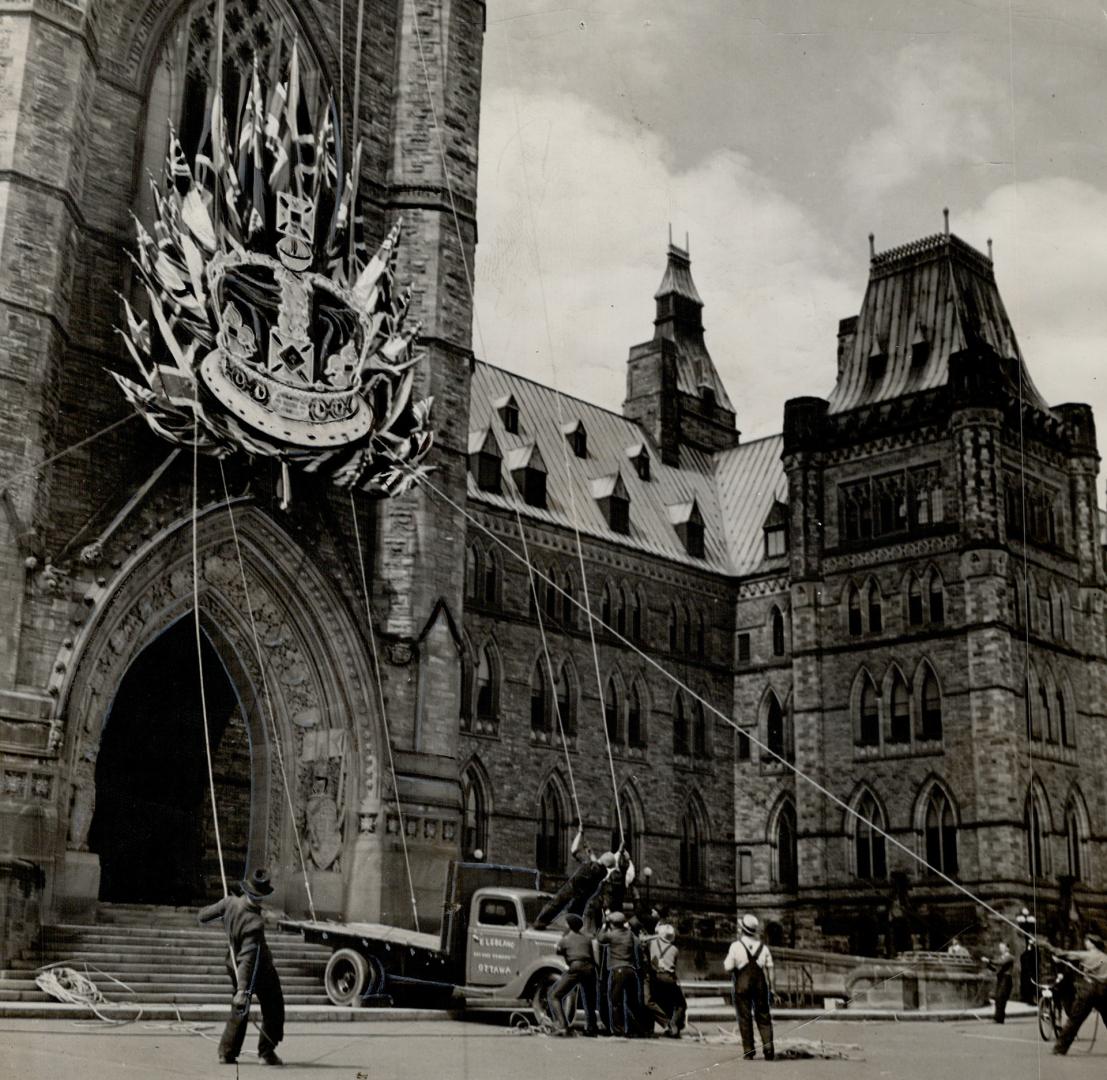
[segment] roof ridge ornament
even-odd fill
[[[365,248],[358,205],[360,145],[354,150],[352,170],[345,172],[335,127],[337,111],[332,99],[313,110],[303,95],[294,43],[284,81],[271,96],[268,114],[256,63],[238,123],[237,145],[228,138],[221,97],[213,99],[211,129],[220,145],[198,147],[191,162],[171,128],[162,186],[153,182],[156,219],[152,236],[136,218],[137,252],[133,258],[152,316],[142,321],[124,298],[125,325],[120,334],[142,377],[141,383],[111,372],[125,396],[159,437],[220,458],[239,452],[278,460],[286,476],[289,466],[328,474],[335,485],[392,496],[406,490],[423,469],[419,464],[431,447],[430,400],[412,399],[417,325],[406,323],[412,292],[397,287],[395,276],[401,223],[398,219],[375,253]]]

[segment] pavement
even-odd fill
[[[314,1023],[290,1023],[280,1051],[287,1064],[283,1070],[268,1070],[245,1053],[236,1068],[215,1062],[220,1024],[143,1021],[116,1027],[72,1021],[7,1019],[0,1022],[0,1076],[22,1080],[150,1080],[157,1078],[218,1078],[276,1075],[291,1080],[610,1080],[712,1080],[750,1076],[830,1078],[837,1080],[963,1080],[1037,1080],[1102,1078],[1107,1072],[1107,1035],[1089,1021],[1067,1058],[1053,1056],[1028,1017],[999,1026],[987,1021],[951,1021],[942,1025],[779,1018],[776,1027],[777,1045],[823,1043],[849,1054],[849,1060],[742,1061],[739,1044],[664,1040],[563,1039],[520,1034],[503,1025],[437,1021]],[[703,1032],[721,1038],[718,1028]]]

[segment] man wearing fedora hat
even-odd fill
[[[236,1063],[245,1038],[251,997],[257,995],[262,1015],[258,1046],[259,1059],[266,1065],[283,1065],[274,1048],[283,1039],[284,1001],[279,977],[266,941],[261,904],[273,891],[268,871],[256,868],[242,883],[243,896],[228,896],[200,911],[198,920],[203,924],[222,919],[229,943],[228,970],[234,989],[231,1015],[226,1024],[218,1049],[220,1063]]]
[[[773,1032],[770,1007],[772,988],[773,961],[769,950],[759,938],[759,920],[752,914],[746,914],[741,918],[739,938],[732,944],[724,962],[724,969],[733,976],[735,1009],[745,1058],[754,1058],[755,1052],[753,1025],[756,1020],[764,1058],[771,1061],[774,1057]]]

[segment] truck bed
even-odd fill
[[[306,940],[326,944],[336,948],[348,941],[377,941],[418,949],[437,954],[442,950],[439,936],[383,924],[371,923],[342,923],[330,921],[290,920],[280,920],[279,928],[300,932]]]

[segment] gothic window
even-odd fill
[[[839,518],[844,524],[844,537],[847,541],[854,542],[870,539],[872,534],[872,499],[869,479],[839,487]]]
[[[687,718],[682,694],[678,693],[674,701],[673,724],[673,754],[685,756],[689,754],[689,735]]]
[[[633,747],[644,747],[647,743],[645,717],[641,692],[636,684],[631,686],[628,698],[627,721],[627,740],[629,745]]]
[[[878,697],[876,688],[870,675],[866,672],[863,677],[863,682],[860,697],[860,712],[857,739],[858,745],[863,747],[878,746],[880,741]]]
[[[1046,741],[1052,743],[1056,742],[1049,692],[1044,683],[1040,683],[1038,688],[1039,708],[1042,723],[1041,727]]]
[[[1042,738],[1041,716],[1040,710],[1034,707],[1029,675],[1024,681],[1025,707],[1027,731],[1029,739],[1036,741]]]
[[[892,685],[889,742],[895,744],[908,744],[911,740],[909,702],[909,696],[906,683],[900,673],[896,672]]]
[[[875,582],[871,582],[868,591],[868,617],[870,633],[878,634],[882,632],[882,598],[878,587]]]
[[[863,631],[862,622],[861,599],[859,591],[855,586],[851,586],[848,599],[848,628],[851,636],[860,636]]]
[[[472,658],[468,646],[463,643],[461,662],[461,690],[460,713],[460,726],[463,731],[470,730],[472,721],[473,701],[473,679],[474,675]]]
[[[938,625],[944,623],[945,610],[944,593],[941,580],[936,572],[931,575],[929,586],[929,614],[931,624]]]
[[[639,641],[643,640],[644,630],[643,608],[641,596],[637,589],[632,592],[631,631],[631,635],[634,640]]]
[[[602,593],[601,604],[601,620],[605,628],[613,626],[613,611],[614,607],[611,586],[605,582]]]
[[[156,59],[147,102],[141,176],[160,176],[168,145],[169,127],[171,123],[190,162],[199,148],[201,136],[209,129],[210,91],[213,82],[217,36],[216,21],[216,0],[204,0],[188,5],[168,33]],[[252,0],[225,0],[222,77],[225,127],[228,144],[235,148],[239,138],[238,123],[256,61],[263,101],[268,101],[277,84],[286,77],[293,42],[299,37],[298,68],[303,97],[313,115],[317,114],[317,103],[327,91],[313,56],[304,45],[304,37],[284,6]],[[140,183],[136,211],[138,218],[148,224],[153,214],[153,195],[145,181]]]
[[[687,887],[702,887],[706,882],[706,860],[705,829],[698,807],[692,802],[688,803],[682,820],[681,831],[679,878],[681,885]]]
[[[471,765],[464,770],[461,779],[463,817],[461,853],[463,859],[471,858],[479,850],[486,857],[488,853],[488,824],[487,801],[482,780],[476,768]]]
[[[932,671],[927,669],[924,678],[921,696],[922,710],[922,729],[919,736],[922,740],[931,741],[941,740],[943,735],[941,695],[937,680]]]
[[[1062,745],[1066,747],[1074,747],[1076,743],[1074,726],[1071,721],[1066,706],[1064,692],[1059,688],[1056,695],[1056,707],[1060,740]]]
[[[690,655],[692,651],[692,628],[691,617],[686,606],[681,608],[681,638],[683,651],[685,655]]]
[[[669,646],[670,652],[675,654],[678,648],[679,639],[677,614],[675,605],[671,605],[669,617]]]
[[[1024,816],[1024,825],[1027,837],[1027,866],[1031,878],[1042,878],[1047,876],[1046,855],[1046,839],[1043,828],[1043,813],[1037,796],[1033,789],[1028,796]]]
[[[549,729],[549,722],[547,692],[547,681],[541,659],[534,664],[530,682],[530,708],[531,726],[533,733],[546,734]]]
[[[781,758],[786,758],[785,719],[783,710],[775,694],[770,692],[766,713],[766,733],[765,742],[769,751]]]
[[[562,596],[562,620],[566,627],[572,627],[575,622],[574,587],[573,577],[571,573],[567,573],[564,582],[564,590]]]
[[[627,630],[627,601],[624,589],[621,586],[617,591],[617,603],[615,624],[615,628],[619,634],[625,635]]]
[[[621,706],[618,688],[614,676],[608,678],[606,685],[604,697],[604,716],[608,739],[614,744],[622,743],[622,725]]]
[[[562,726],[567,737],[575,733],[575,710],[572,678],[567,663],[563,663],[559,669],[556,686],[556,692],[557,706]]]
[[[771,612],[772,653],[777,658],[785,655],[785,632],[784,619],[779,609],[774,606]]]
[[[1068,874],[1076,881],[1082,881],[1085,862],[1083,848],[1083,833],[1082,824],[1075,801],[1069,804],[1065,816],[1065,829],[1067,868]]]
[[[699,700],[693,702],[693,719],[692,730],[693,752],[696,757],[705,758],[709,756],[707,721],[704,708]]]
[[[885,827],[883,815],[873,795],[867,790],[862,796],[857,806],[858,817],[854,818],[854,848],[856,877],[863,880],[884,880],[887,876],[886,850],[884,833]]]
[[[908,621],[910,626],[916,627],[923,625],[923,606],[921,586],[916,576],[912,575],[910,581],[908,592]]]
[[[466,599],[475,601],[478,597],[482,577],[481,560],[480,552],[475,544],[467,546],[466,559],[465,592]]]
[[[941,483],[941,469],[936,463],[911,470],[908,474],[912,513],[911,527],[924,527],[939,524],[944,520],[943,489]]]
[[[907,531],[907,500],[904,473],[896,472],[873,479],[875,511],[874,536],[887,536]]]
[[[698,659],[704,659],[706,655],[706,631],[705,620],[702,612],[697,613],[695,654]]]
[[[782,889],[795,890],[798,884],[797,832],[796,812],[792,802],[788,800],[783,803],[777,815],[775,831],[776,875],[777,882]]]
[[[957,839],[957,827],[954,812],[948,796],[939,786],[933,785],[927,800],[924,818],[924,841],[926,861],[931,868],[952,877],[956,876],[958,868]]]
[[[492,552],[488,552],[484,560],[483,591],[482,600],[488,606],[495,606],[499,595],[499,567],[496,557]]]
[[[557,619],[559,597],[556,586],[556,569],[551,566],[546,577],[535,582],[544,592],[544,614],[549,619]]]
[[[494,726],[497,709],[498,689],[496,685],[498,674],[495,661],[488,647],[486,646],[480,650],[477,672],[477,691],[476,714],[478,722]]]
[[[536,840],[536,865],[539,870],[549,873],[561,873],[565,865],[565,821],[561,798],[556,786],[551,779],[547,784],[539,800]]]

